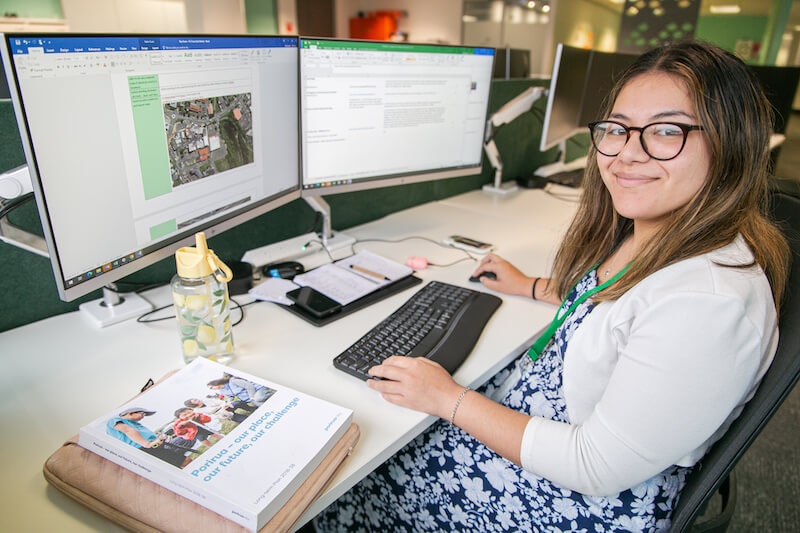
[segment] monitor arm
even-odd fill
[[[512,183],[502,185],[502,172],[503,164],[498,150],[494,141],[495,132],[503,125],[511,122],[531,109],[535,102],[547,93],[547,89],[543,87],[531,87],[526,90],[508,102],[492,115],[487,122],[484,140],[484,150],[495,172],[493,184],[484,185],[483,190],[489,192],[502,194],[517,191],[517,186]]]
[[[80,311],[91,318],[96,326],[103,327],[140,316],[153,309],[152,304],[137,294],[133,293],[121,295],[112,282],[103,288],[103,297],[99,300],[85,302],[79,305]],[[27,164],[0,174],[0,209],[8,206],[13,209],[12,204],[27,201],[30,197],[24,196],[32,192],[30,173]],[[0,240],[7,243],[48,258],[50,257],[46,241],[40,236],[18,227],[11,223],[6,212],[0,218]]]
[[[27,165],[23,165],[0,174],[0,209],[8,206],[9,210],[17,206],[11,206],[27,199],[22,197],[32,191],[31,179]],[[45,257],[49,257],[47,246],[44,238],[21,228],[8,221],[8,211],[0,217],[0,240],[8,244],[13,245]]]

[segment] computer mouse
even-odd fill
[[[468,281],[475,282],[480,282],[481,278],[485,277],[492,280],[496,280],[497,278],[496,274],[494,272],[484,271],[485,272],[481,272],[478,276],[471,276]]]
[[[278,278],[291,279],[295,277],[295,276],[304,272],[304,268],[301,263],[294,261],[289,261],[285,262],[277,263],[267,265],[262,268],[262,273],[264,276]]]

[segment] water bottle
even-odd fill
[[[188,363],[200,355],[226,365],[233,359],[234,351],[227,284],[232,278],[232,272],[216,255],[213,251],[208,249],[204,232],[200,232],[195,235],[196,246],[180,248],[175,254],[177,273],[172,279],[171,285],[175,311],[178,323],[184,361]]]

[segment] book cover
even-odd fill
[[[269,521],[320,463],[351,425],[353,411],[337,405],[199,357],[176,373],[132,400],[80,429],[79,445],[253,531],[258,531]]]

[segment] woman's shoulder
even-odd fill
[[[754,255],[741,235],[730,243],[708,253],[685,259],[663,268],[647,277],[625,294],[619,301],[643,298],[651,302],[666,297],[672,298],[682,294],[694,298],[704,295],[715,298],[727,298],[745,303],[772,304],[772,292],[764,272],[754,261]]]
[[[762,269],[753,263],[753,255],[743,238],[738,238],[731,243],[711,252],[677,262],[652,274],[637,284],[615,301],[602,303],[606,308],[606,322],[615,327],[639,320],[644,321],[653,319],[661,322],[675,319],[704,321],[724,309],[753,325],[759,332],[774,328],[776,311],[769,283]]]
[[[684,297],[696,300],[701,297],[724,298],[743,301],[762,300],[772,302],[772,294],[766,276],[760,267],[754,263],[754,257],[743,237],[740,236],[730,243],[710,252],[682,260],[667,266],[649,275],[630,289],[615,302],[607,302],[619,311],[630,306],[641,309],[662,300]]]
[[[731,242],[707,253],[681,260],[665,267],[647,277],[644,281],[650,281],[654,283],[660,283],[667,279],[678,282],[680,286],[684,284],[691,285],[695,283],[704,284],[727,278],[748,278],[764,276],[763,270],[755,263],[753,254],[743,237],[740,235]]]

